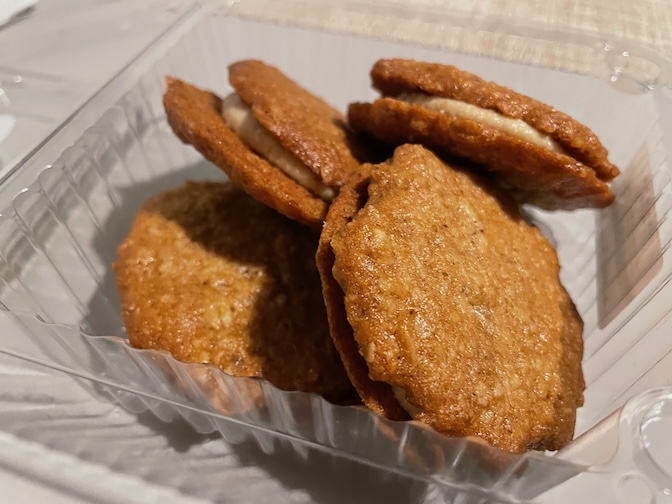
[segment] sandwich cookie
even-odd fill
[[[370,166],[370,175],[352,179],[341,191],[329,210],[317,255],[332,337],[353,383],[366,405],[389,418],[400,419],[407,415],[451,436],[477,436],[498,448],[512,452],[560,449],[572,439],[577,408],[583,404],[584,381],[581,366],[583,348],[581,319],[560,281],[557,254],[541,233],[521,217],[516,201],[477,174],[448,165],[420,145],[398,147],[389,163]]]
[[[465,158],[477,163],[492,173],[499,184],[511,191],[519,201],[534,204],[546,209],[571,209],[608,206],[615,198],[607,183],[619,174],[619,170],[608,159],[608,152],[591,130],[569,116],[545,104],[452,66],[399,59],[385,59],[377,62],[371,72],[373,86],[382,93],[382,97],[372,103],[353,103],[349,109],[349,121],[354,130],[366,132],[389,144],[420,143],[440,153]]]
[[[232,181],[239,185],[254,198],[292,219],[317,229],[321,227],[328,205],[348,177],[360,165],[355,155],[363,152],[348,127],[344,116],[324,101],[303,88],[275,68],[255,59],[232,64],[229,69],[229,80],[235,92],[223,99],[179,80],[169,77],[164,103],[168,121],[176,135],[184,142],[191,144],[209,160],[224,170]]]

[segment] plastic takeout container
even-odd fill
[[[614,502],[672,502],[672,387],[672,341],[670,337],[672,206],[669,159],[672,152],[672,96],[668,86],[672,64],[652,53],[614,41],[580,34],[559,34],[536,28],[525,31],[507,23],[398,7],[384,12],[363,1],[342,6],[319,2],[248,0],[226,8],[197,6],[84,107],[79,117],[62,128],[0,186],[0,199],[17,191],[29,177],[36,180],[9,202],[0,218],[0,255],[1,351],[113,387],[116,398],[134,413],[149,409],[165,421],[181,415],[200,432],[218,431],[231,443],[253,438],[266,453],[276,451],[279,439],[289,443],[300,454],[311,448],[321,450],[338,459],[354,460],[426,483],[428,490],[421,499],[463,502],[584,502],[598,498]],[[335,406],[313,395],[279,391],[262,380],[233,378],[208,365],[179,363],[163,352],[134,350],[125,341],[111,263],[137,209],[149,195],[189,179],[225,177],[175,138],[166,123],[161,102],[165,74],[174,75],[224,95],[228,92],[227,64],[245,58],[263,58],[343,110],[349,101],[371,99],[368,70],[380,57],[403,57],[451,63],[550,103],[590,126],[610,150],[612,160],[624,171],[613,185],[617,202],[606,210],[548,213],[530,210],[559,249],[562,279],[585,321],[585,406],[579,409],[575,442],[557,454],[507,455],[474,440],[446,438],[415,422],[389,422],[360,407]],[[82,134],[77,128],[93,117],[96,123]]]

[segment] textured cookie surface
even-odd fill
[[[333,273],[345,295],[344,306],[371,379],[392,385],[414,417],[451,436],[479,436],[497,447],[515,452],[531,449],[559,449],[572,439],[577,408],[583,403],[582,321],[558,278],[559,270],[556,252],[536,228],[526,223],[513,201],[472,174],[451,168],[420,146],[398,147],[390,164],[373,166],[365,205],[330,239],[335,259]]]
[[[366,406],[381,415],[393,420],[407,420],[411,418],[396,399],[391,387],[387,383],[372,380],[369,376],[368,365],[360,353],[358,344],[353,335],[353,330],[348,322],[344,304],[344,292],[333,277],[334,255],[331,245],[331,239],[344,225],[348,223],[366,201],[370,172],[370,165],[363,165],[360,171],[354,175],[342,189],[330,208],[320,237],[316,260],[322,283],[323,293],[328,316],[331,335],[338,350],[352,383]]]
[[[437,151],[469,159],[494,172],[500,184],[513,190],[519,200],[550,209],[572,209],[584,207],[605,207],[614,200],[613,194],[605,182],[614,178],[620,172],[608,159],[606,150],[592,131],[569,116],[535,100],[451,66],[395,59],[376,62],[371,73],[374,86],[385,96],[371,104],[352,104],[349,110],[349,121],[355,130],[367,132],[390,144],[421,143]],[[450,99],[496,113],[503,117],[523,122],[551,139],[562,151],[557,152],[522,140],[510,132],[473,118],[459,117],[402,101],[400,95],[409,93]]]
[[[167,81],[168,87],[163,99],[168,122],[175,133],[183,142],[193,145],[203,156],[223,170],[230,178],[254,198],[292,219],[317,229],[321,227],[327,208],[326,203],[249,149],[227,125],[221,115],[222,100],[213,93],[199,89],[182,81],[168,77]]]
[[[395,96],[404,90],[420,91],[432,95],[455,99],[486,109],[494,110],[510,118],[521,119],[539,131],[549,135],[565,149],[569,155],[586,165],[594,169],[598,178],[606,181],[611,180],[619,174],[619,169],[608,160],[608,153],[595,134],[587,127],[566,114],[557,110],[550,106],[495,83],[486,81],[478,76],[449,65],[418,62],[413,60],[395,59],[379,60],[374,66],[371,73],[374,86],[386,96]]]
[[[240,97],[251,109],[254,116],[264,128],[277,138],[282,145],[306,166],[319,175],[323,183],[332,187],[340,187],[359,164],[352,151],[359,150],[353,137],[349,132],[345,117],[323,100],[300,86],[277,69],[258,60],[246,60],[235,63],[229,67],[229,81]]]
[[[119,248],[115,269],[122,302],[122,314],[130,341],[135,347],[166,350],[184,362],[210,362],[231,375],[263,377],[281,389],[313,392],[337,398],[349,392],[352,388],[329,335],[320,282],[314,259],[318,238],[316,233],[280,215],[254,200],[230,183],[190,182],[183,187],[163,193],[148,201],[138,214],[126,239]]]

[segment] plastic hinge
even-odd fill
[[[608,40],[603,43],[602,48],[605,54],[605,60],[608,68],[610,81],[620,89],[629,90],[651,90],[661,84],[671,84],[670,76],[665,72],[666,65],[662,57],[652,50],[639,46],[626,46],[621,42]]]
[[[585,471],[551,490],[534,501],[546,504],[561,502],[607,502],[617,504],[672,504],[672,406],[672,387],[652,389],[630,399],[613,417],[609,417],[586,438],[563,452],[562,456],[568,460],[574,460],[584,452],[590,452],[594,465],[587,466]],[[595,456],[601,460],[605,452],[609,453],[608,461],[598,462]]]
[[[645,503],[672,503],[672,436],[672,388],[662,388],[651,390],[628,401],[621,412],[619,423],[619,446],[615,455],[606,468],[613,478],[613,487],[615,492],[624,501],[632,504]]]

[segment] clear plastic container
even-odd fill
[[[154,0],[140,0],[130,3],[102,0],[69,0],[65,2],[41,3],[25,17],[0,32],[0,145],[0,182],[4,179],[26,156],[66,122],[105,84],[145,48],[172,26],[182,15],[194,6],[187,1],[168,9]]]
[[[599,499],[615,502],[672,502],[672,388],[662,389],[672,381],[671,297],[672,250],[671,192],[669,155],[672,151],[672,95],[668,87],[672,64],[648,51],[619,42],[577,34],[561,34],[429,11],[421,12],[403,7],[383,12],[362,1],[335,7],[326,2],[249,0],[224,8],[196,8],[123,72],[0,187],[2,199],[37,179],[9,203],[0,220],[0,297],[1,351],[106,385],[127,408],[135,412],[150,410],[166,421],[180,415],[202,433],[217,431],[233,444],[252,439],[267,453],[289,444],[301,455],[315,449],[332,455],[334,460],[351,459],[428,485],[420,500],[444,499],[459,502],[582,502]],[[226,64],[244,58],[261,58],[275,65],[340,108],[351,101],[373,98],[368,72],[375,59],[394,56],[451,63],[550,103],[587,124],[598,134],[623,172],[613,185],[617,202],[606,210],[565,213],[532,212],[557,244],[564,282],[585,321],[585,406],[578,411],[577,440],[558,454],[508,455],[470,439],[448,439],[415,422],[388,422],[359,407],[334,406],[313,395],[278,391],[264,381],[229,377],[211,366],[181,364],[162,352],[133,350],[124,338],[111,263],[137,209],[149,195],[188,179],[224,178],[223,174],[174,137],[166,123],[161,102],[165,74],[174,75],[224,95],[228,91]],[[289,12],[301,11],[301,25],[285,23]],[[81,135],[81,126],[94,116],[96,124]],[[336,20],[333,31],[320,28],[325,19]]]

